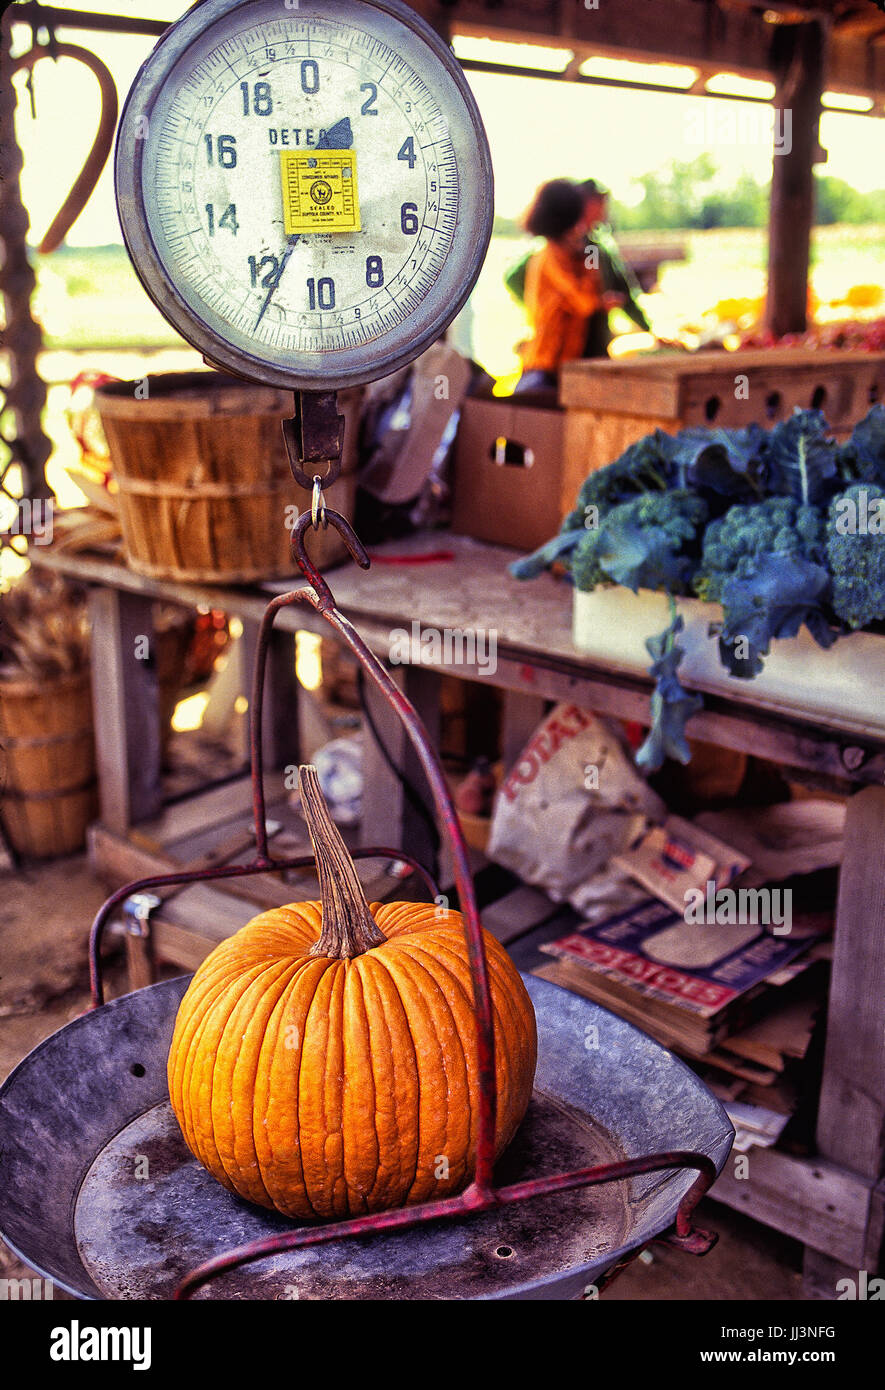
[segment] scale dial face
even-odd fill
[[[126,246],[145,289],[172,325],[213,364],[266,384],[298,389],[333,389],[381,378],[411,361],[437,339],[462,307],[478,275],[490,240],[493,210],[491,161],[482,122],[463,72],[441,40],[407,5],[392,0],[203,0],[166,32],[138,74],[123,111],[115,156],[117,203]]]

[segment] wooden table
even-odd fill
[[[749,685],[733,696],[706,696],[705,709],[691,721],[694,737],[767,758],[826,782],[846,778],[858,786],[849,803],[837,914],[824,1072],[817,1133],[819,1157],[804,1160],[770,1149],[754,1149],[739,1169],[731,1159],[715,1188],[716,1198],[804,1242],[806,1289],[811,1297],[835,1298],[837,1280],[877,1270],[885,1220],[885,742],[885,703],[881,741],[856,735],[848,708],[843,721],[826,722],[761,706]],[[506,567],[514,552],[437,532],[377,547],[380,558],[450,550],[455,560],[411,565],[376,563],[368,575],[347,564],[328,576],[336,600],[376,653],[388,660],[395,633],[494,633],[496,663],[465,661],[456,647],[430,663],[393,665],[394,677],[419,709],[433,738],[439,730],[439,676],[444,672],[469,680],[486,680],[505,692],[504,763],[511,763],[545,711],[545,702],[567,700],[604,714],[648,722],[650,682],[591,660],[572,645],[569,591],[547,575],[528,585],[510,579]],[[32,548],[31,559],[91,585],[94,687],[102,823],[117,833],[156,814],[160,805],[159,749],[156,737],[156,677],[148,664],[134,657],[136,638],[151,634],[150,605],[156,600],[221,608],[242,619],[248,652],[269,596],[291,586],[281,583],[243,590],[148,580],[105,558]],[[282,610],[271,656],[265,724],[267,769],[284,767],[297,761],[297,692],[291,643],[297,629],[330,635],[330,627],[307,605]],[[362,843],[394,843],[421,856],[426,832],[407,811],[402,790],[370,740],[366,748],[366,784],[378,790],[365,806]],[[412,781],[421,784],[421,769],[402,729],[371,691],[370,708],[394,758]]]

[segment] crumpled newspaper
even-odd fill
[[[615,901],[625,907],[642,894],[620,871],[607,867],[612,856],[629,848],[653,821],[662,821],[668,813],[663,802],[647,785],[626,751],[619,726],[569,704],[560,704],[541,723],[505,779],[497,795],[488,850],[489,857],[518,874],[525,881],[542,887],[554,901],[567,901],[581,912]]]

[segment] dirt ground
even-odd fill
[[[0,1077],[5,1077],[29,1050],[84,1011],[89,1001],[86,945],[91,919],[105,896],[82,855],[16,873],[0,870]],[[624,1272],[603,1296],[611,1300],[788,1300],[801,1298],[801,1246],[714,1202],[707,1200],[697,1210],[697,1225],[719,1232],[719,1243],[703,1260],[663,1247],[656,1247]],[[0,1242],[0,1278],[17,1278],[31,1273]],[[127,979],[119,959],[108,968],[108,994],[125,993]]]

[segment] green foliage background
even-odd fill
[[[673,161],[664,170],[643,174],[636,181],[643,191],[640,202],[628,205],[612,199],[610,203],[611,222],[620,231],[687,229],[705,230],[734,227],[764,227],[767,222],[770,184],[758,182],[749,172],[743,172],[731,189],[722,189],[716,185],[717,166],[711,155],[706,152],[689,161]],[[885,223],[885,189],[862,193],[843,180],[829,175],[817,175],[816,180],[817,204],[815,221],[817,225],[850,224],[856,225]],[[499,217],[496,222],[497,235],[519,235],[518,221]]]

